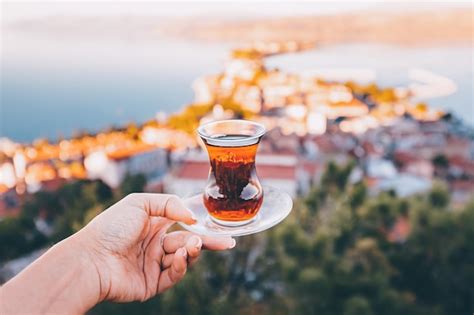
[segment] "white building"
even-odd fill
[[[217,88],[217,76],[204,76],[198,78],[193,82],[192,86],[194,93],[194,103],[203,103],[205,104],[212,103],[215,101],[214,95],[215,97],[215,92]]]
[[[115,157],[111,157],[101,150],[90,154],[85,158],[84,163],[85,168],[90,179],[100,179],[113,188],[118,187],[121,183],[127,174],[134,175],[139,174],[143,174],[150,180],[155,180],[161,177],[166,173],[168,166],[168,160],[166,150],[158,148],[159,149],[151,149],[140,152],[134,152],[128,156],[124,156],[119,158]]]
[[[242,84],[237,86],[234,96],[234,100],[244,108],[255,113],[261,112],[262,98],[261,91],[259,87],[251,85],[244,85]]]
[[[432,185],[431,181],[425,178],[413,175],[407,174],[401,174],[397,176],[390,178],[386,178],[378,182],[376,189],[384,191],[394,190],[398,197],[406,197],[415,194],[424,192],[430,189]]]
[[[242,79],[248,81],[252,80],[254,77],[256,72],[262,68],[262,61],[254,59],[249,59],[239,58],[237,59],[232,59],[228,61],[225,67],[225,76],[233,78],[237,78]]]
[[[388,179],[395,178],[398,173],[396,168],[392,161],[384,159],[376,158],[369,158],[366,164],[366,168],[367,176],[374,178],[381,178]]]
[[[15,169],[12,163],[8,162],[6,162],[0,165],[0,185],[4,185],[8,188],[10,188],[14,187],[17,181],[17,179],[15,173]]]

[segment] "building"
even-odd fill
[[[430,160],[424,159],[420,157],[415,153],[410,152],[406,151],[398,151],[394,153],[394,158],[395,162],[399,165],[400,170],[405,173],[430,179],[434,176],[434,168],[433,164]]]
[[[196,143],[195,139],[185,132],[164,127],[145,126],[139,134],[140,139],[145,146],[152,146],[162,148],[166,148],[172,150],[188,148],[194,147]]]
[[[326,116],[330,119],[335,119],[339,117],[356,117],[365,116],[368,114],[369,110],[368,106],[362,102],[356,99],[352,99],[351,101],[345,102],[345,101],[329,103],[322,111],[325,112]]]
[[[250,111],[256,113],[260,112],[262,110],[263,100],[262,90],[258,86],[252,85],[241,84],[237,86],[233,97],[235,102],[241,105],[245,109]]]
[[[298,166],[296,155],[288,154],[257,154],[256,165],[257,174],[263,186],[268,185],[282,190],[294,197],[298,194],[299,189]],[[209,163],[207,159],[197,158],[198,159],[189,158],[184,160],[170,173],[164,178],[164,186],[165,192],[178,195],[182,197],[188,197],[198,193],[201,193],[206,185],[210,167]]]
[[[473,146],[472,141],[468,140],[470,139],[461,138],[454,136],[446,136],[446,142],[443,150],[445,155],[449,157],[460,157],[466,159],[470,159],[472,158],[471,154]]]
[[[17,178],[15,173],[15,169],[13,163],[9,162],[5,162],[1,164],[0,165],[0,185],[4,186],[7,188],[11,188],[15,186],[17,182]]]
[[[274,108],[283,107],[287,104],[287,97],[295,93],[296,91],[294,87],[285,84],[280,85],[262,86],[264,102],[264,107],[266,110]]]
[[[213,75],[214,76],[203,76],[198,78],[193,82],[192,87],[194,94],[194,103],[205,104],[213,103],[216,101],[215,97],[215,93],[217,89],[218,85],[218,80],[217,76]]]
[[[252,81],[254,78],[256,73],[262,70],[263,64],[262,60],[258,59],[240,58],[233,58],[228,61],[225,66],[224,76],[229,78],[240,79],[246,81]]]
[[[395,166],[392,161],[386,159],[376,158],[369,158],[366,161],[365,169],[366,167],[366,173],[368,177],[384,179],[392,179],[397,177],[398,172]]]
[[[150,146],[144,146],[131,149],[122,149],[107,153],[100,151],[95,152],[90,154],[85,158],[84,163],[89,179],[100,179],[113,188],[118,187],[127,174],[133,175],[140,174],[144,174],[150,182],[158,180],[166,174],[169,164],[169,160],[167,151],[163,149]]]
[[[393,190],[397,196],[402,197],[406,197],[414,194],[421,193],[425,192],[431,189],[432,185],[431,181],[425,178],[408,174],[401,173],[395,177],[385,178],[379,179],[375,187],[375,191],[371,192],[386,191]]]
[[[474,182],[471,180],[455,180],[450,183],[451,196],[451,200],[454,206],[457,207],[465,205],[468,202],[474,200]]]
[[[388,241],[392,242],[393,243],[404,243],[407,239],[409,236],[411,232],[411,225],[409,220],[410,219],[404,216],[400,216],[402,217],[397,218],[392,228],[388,231],[387,236]]]
[[[449,158],[449,174],[454,177],[462,177],[469,178],[474,181],[474,160],[468,159],[463,158],[459,156],[456,156],[454,157]]]

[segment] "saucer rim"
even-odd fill
[[[263,185],[263,191],[272,190],[284,195],[289,203],[288,210],[285,211],[285,214],[278,218],[278,220],[272,221],[270,225],[266,227],[254,231],[250,230],[246,231],[238,231],[232,232],[231,229],[240,228],[246,226],[234,227],[229,227],[221,226],[224,228],[229,228],[228,234],[226,231],[219,232],[211,231],[206,228],[206,233],[202,233],[202,229],[195,229],[193,225],[188,225],[181,222],[176,222],[184,229],[197,234],[207,236],[227,236],[236,237],[256,234],[267,230],[281,223],[285,219],[289,216],[293,209],[294,203],[292,197],[286,192],[280,189],[270,185]],[[200,193],[184,199],[186,204],[186,200],[194,199],[203,195]],[[210,220],[208,213],[206,217],[202,222],[206,220]],[[248,224],[254,224],[258,222],[258,218],[257,220]],[[206,226],[200,223],[199,227],[204,227]]]

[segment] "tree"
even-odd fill
[[[433,165],[437,168],[446,169],[449,167],[449,161],[447,158],[444,154],[437,154],[432,160]]]
[[[361,296],[353,296],[344,303],[344,315],[370,315],[373,313],[368,300],[365,298]]]
[[[418,315],[437,314],[471,314],[474,310],[474,223],[474,201],[461,210],[451,211],[447,192],[443,186],[435,185],[430,193],[403,199],[386,192],[369,198],[364,183],[350,184],[347,180],[351,164],[341,166],[331,162],[322,177],[321,185],[313,187],[306,197],[296,199],[291,215],[279,225],[269,230],[255,235],[240,237],[234,250],[225,252],[205,252],[198,264],[192,267],[182,282],[164,294],[144,303],[119,304],[103,303],[92,310],[90,314],[189,314],[263,314],[350,314]],[[68,184],[56,193],[34,195],[30,205],[42,204],[54,220],[56,235],[65,236],[81,226],[112,202],[127,193],[142,190],[144,186],[144,176],[128,176],[122,187],[110,195],[101,182],[82,181]],[[38,212],[30,208],[25,216],[0,222],[0,256],[9,258],[36,248],[29,238],[35,230],[33,218]],[[406,235],[397,241],[389,237],[401,221],[406,223]],[[48,210],[48,204],[58,208]]]
[[[146,183],[146,177],[142,174],[138,174],[134,175],[127,175],[120,186],[120,189],[121,195],[125,196],[131,193],[141,192],[144,190]]]
[[[472,241],[474,234],[474,204],[470,203],[462,212],[455,212],[446,210],[440,211],[431,211],[425,208],[414,209],[413,224],[414,222],[413,232],[405,244],[396,252],[392,252],[389,256],[398,270],[404,271],[394,278],[394,283],[399,289],[410,290],[417,299],[419,304],[439,314],[468,314],[474,311],[474,289],[472,285],[474,281],[474,245]]]
[[[33,194],[23,206],[19,217],[0,220],[0,261],[15,258],[46,245],[57,242],[67,237],[81,228],[94,216],[111,204],[114,198],[111,190],[102,181],[92,181],[83,180],[67,183],[55,192],[41,191]],[[39,219],[44,220],[52,229],[52,235],[43,235],[37,228],[35,223]],[[133,183],[126,183],[127,189],[143,189],[143,180],[139,177],[129,180]],[[118,197],[122,196],[122,192],[117,192]]]
[[[440,186],[441,185],[435,185],[431,191],[429,192],[428,197],[430,203],[433,208],[437,209],[442,208],[446,208],[447,205],[448,207],[450,196],[449,198],[449,193],[445,188]]]
[[[35,249],[39,246],[42,246],[45,242],[45,238],[39,233],[38,233],[34,227],[34,222],[30,219],[23,217],[17,218],[5,218],[0,221],[0,263],[27,253]]]

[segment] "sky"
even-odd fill
[[[274,2],[264,1],[221,1],[217,2],[201,1],[145,2],[136,1],[132,2],[88,1],[77,2],[73,1],[54,2],[42,1],[25,2],[21,1],[9,2],[2,2],[2,19],[5,24],[17,20],[55,16],[109,16],[132,15],[145,15],[175,17],[203,15],[214,16],[226,16],[230,18],[242,18],[256,16],[268,17],[319,14],[330,14],[358,10],[414,10],[422,8],[437,8],[461,6],[465,7],[471,5],[470,2],[442,1],[389,1],[385,2],[365,1],[344,1],[278,1]]]

